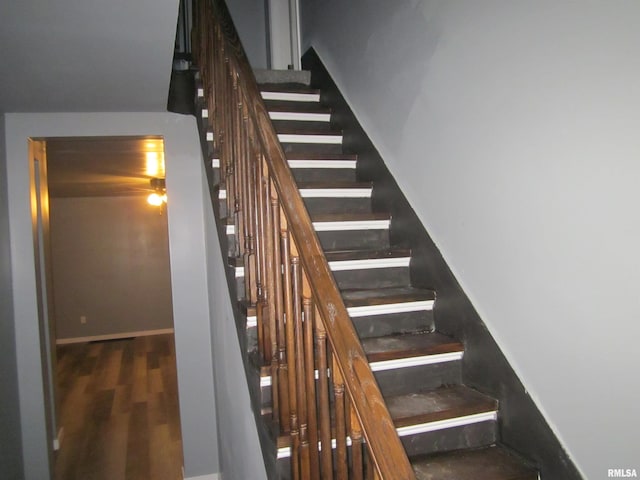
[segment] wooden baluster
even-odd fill
[[[290,456],[292,479],[296,480],[300,478],[299,461],[300,442],[299,433],[296,378],[295,339],[294,322],[291,268],[291,258],[289,234],[288,230],[283,230],[281,234],[282,241],[283,269],[283,286],[285,313],[286,345],[287,368],[288,378],[288,392],[290,416],[289,424],[290,426],[290,434],[291,454]]]
[[[264,161],[265,177],[267,182],[265,186],[265,222],[264,229],[266,258],[265,267],[265,285],[263,294],[267,303],[269,331],[269,354],[267,358],[271,365],[272,379],[272,384],[271,388],[272,396],[272,406],[273,418],[277,421],[279,413],[278,377],[277,373],[278,357],[276,307],[277,301],[274,296],[276,279],[276,272],[279,265],[278,259],[275,255],[275,248],[278,238],[274,236],[272,205],[271,181],[267,167]]]
[[[226,64],[224,58],[224,49],[221,42],[218,42],[219,47],[216,49],[218,58],[218,67],[214,72],[215,75],[213,88],[216,90],[216,97],[219,101],[216,112],[217,116],[216,120],[219,142],[221,170],[220,182],[226,187],[230,177],[231,161],[227,143],[226,134],[228,123],[227,111],[228,99],[224,92],[226,92],[227,80]],[[231,215],[229,203],[229,197],[228,194],[225,201],[227,216]],[[236,231],[236,239],[235,243],[238,244]]]
[[[222,133],[226,167],[226,175],[224,182],[227,193],[226,203],[227,207],[227,216],[230,216],[234,223],[235,229],[235,253],[237,257],[243,255],[244,245],[244,234],[235,214],[235,192],[234,188],[235,180],[235,160],[233,136],[234,135],[233,94],[233,88],[232,73],[230,70],[230,64],[226,54],[223,49],[224,57],[224,73],[222,76],[223,80],[224,116],[222,125],[223,129]]]
[[[242,227],[243,256],[242,256],[244,271],[245,297],[251,304],[256,303],[251,301],[251,290],[247,283],[252,277],[250,265],[250,258],[252,254],[251,236],[250,213],[249,203],[247,197],[248,191],[248,187],[247,183],[249,174],[248,170],[247,153],[244,148],[244,133],[243,129],[244,121],[242,114],[242,104],[238,99],[234,99],[234,104],[237,110],[233,115],[239,117],[235,122],[235,127],[234,140],[236,152],[235,158],[236,164],[236,180],[235,185],[236,191],[235,210],[237,217],[237,222]]]
[[[246,243],[246,228],[241,207],[241,188],[240,184],[242,175],[241,169],[242,161],[241,163],[240,138],[240,115],[239,104],[238,75],[232,63],[229,61],[232,88],[230,106],[231,127],[230,136],[230,142],[232,155],[233,169],[233,176],[230,183],[227,186],[227,195],[231,196],[230,200],[232,208],[231,212],[235,215],[235,221],[239,243],[241,247],[240,252],[243,256]]]
[[[373,470],[374,468],[370,458],[370,456],[366,450],[365,450],[364,454],[365,464],[365,479],[368,480],[373,480]]]
[[[241,194],[243,210],[243,217],[245,228],[245,238],[244,269],[245,297],[250,305],[255,305],[257,301],[256,268],[255,264],[256,248],[255,205],[255,192],[254,170],[253,166],[254,162],[254,152],[248,137],[251,133],[246,104],[243,101],[241,111],[242,115],[241,132],[241,150],[242,172]]]
[[[213,58],[212,67],[209,76],[208,82],[212,97],[213,109],[210,113],[215,122],[214,129],[215,148],[220,160],[220,179],[224,180],[226,168],[223,164],[221,156],[222,127],[222,97],[220,92],[222,84],[220,77],[222,61],[222,48],[217,45],[221,44],[220,40],[221,34],[219,26],[215,25],[214,34],[212,37],[210,49],[213,54]]]
[[[283,292],[283,261],[281,251],[280,235],[281,227],[280,205],[272,184],[273,196],[271,200],[273,220],[272,225],[274,240],[274,258],[276,262],[274,302],[276,311],[276,331],[278,372],[277,379],[279,414],[280,432],[289,432],[289,417],[288,384],[286,350],[286,335],[284,319]]]
[[[326,331],[322,319],[318,319],[315,323],[315,337],[317,356],[318,382],[319,396],[318,394],[321,450],[321,471],[323,480],[333,480],[332,444],[331,439],[330,410],[330,397],[328,375],[329,355],[327,349]]]
[[[222,55],[222,48],[217,45],[220,45],[221,30],[217,24],[214,28],[214,35],[210,36],[211,40],[210,50],[213,54],[212,68],[210,69],[208,82],[210,86],[213,108],[210,114],[214,120],[214,148],[218,155],[220,155],[221,145],[221,132],[222,126],[219,121],[220,117],[220,112],[222,108],[222,98],[220,92],[221,83],[220,78],[221,65],[224,63],[221,61]],[[221,176],[220,178],[225,178]]]
[[[302,298],[303,294],[302,279],[302,274],[298,256],[292,257],[292,269],[293,289],[295,349],[297,397],[296,402],[298,410],[298,417],[300,441],[300,472],[303,479],[310,479],[310,460],[307,416],[306,377],[314,378],[314,371],[307,372],[305,366],[304,336],[303,323],[303,315]]]
[[[220,178],[224,184],[225,189],[230,178],[231,160],[231,154],[229,150],[227,135],[227,130],[229,129],[228,106],[229,102],[228,93],[228,83],[229,79],[227,70],[226,68],[228,64],[226,58],[224,47],[220,44],[219,54],[220,58],[220,62],[217,74],[218,80],[218,92],[220,100],[219,110],[220,120],[218,123],[218,128],[220,140],[221,160],[224,164],[224,168],[225,176]],[[227,215],[231,215],[231,208],[229,202],[229,196],[227,195],[226,203]]]
[[[256,312],[257,314],[257,327],[259,351],[262,361],[266,361],[265,352],[266,341],[267,343],[264,314],[264,302],[261,277],[262,263],[265,255],[264,244],[262,240],[264,205],[264,187],[262,175],[262,155],[259,153],[254,165],[256,191],[255,192],[256,212],[257,252],[256,267],[258,270],[258,279],[256,292],[257,296]]]
[[[231,90],[231,78],[228,69],[229,64],[224,47],[221,47],[220,55],[223,62],[221,65],[220,79],[221,83],[219,94],[220,93],[222,121],[219,123],[220,133],[221,148],[224,153],[225,172],[224,185],[227,190],[227,216],[233,217],[233,205],[232,201],[233,195],[233,154],[231,151],[231,141],[230,134],[232,126],[231,121],[230,109],[231,99],[229,93]],[[236,230],[236,245],[237,243],[238,233]]]
[[[351,439],[351,463],[352,469],[351,478],[355,480],[362,480],[364,467],[363,460],[363,436],[361,427],[355,411],[348,397],[347,398],[349,416],[349,435]]]
[[[344,396],[345,390],[343,377],[340,371],[336,360],[332,356],[332,369],[331,371],[333,383],[335,410],[336,451],[336,471],[338,480],[346,480],[348,477],[347,452],[346,431],[345,401]]]
[[[213,153],[218,155],[220,160],[220,137],[219,133],[220,129],[218,91],[219,86],[218,77],[219,66],[220,62],[218,60],[220,50],[218,47],[218,26],[209,27],[211,33],[202,43],[206,50],[200,53],[201,56],[198,62],[203,80],[203,85],[204,93],[207,98],[207,104],[209,108],[209,116],[213,128],[214,144]],[[224,178],[222,175],[224,171],[222,163],[220,161],[220,178]],[[211,58],[211,62],[206,61]]]
[[[247,282],[248,293],[247,297],[252,305],[257,305],[261,294],[260,273],[258,258],[261,253],[261,241],[258,224],[259,209],[257,193],[259,180],[259,166],[261,159],[261,155],[252,143],[249,144],[250,152],[248,159],[249,163],[249,182],[247,195],[247,199],[249,203],[248,215],[250,220],[248,223],[250,230],[248,235],[251,252],[249,259],[249,269],[250,277]],[[253,128],[248,124],[250,134],[253,134]]]
[[[311,473],[310,478],[313,480],[319,479],[320,468],[319,464],[318,445],[318,436],[316,394],[315,363],[314,332],[314,326],[315,320],[314,315],[315,309],[311,296],[310,287],[306,274],[303,279],[303,311],[304,321],[303,325],[304,331],[304,344],[306,383],[305,387],[306,391],[308,435],[310,448],[310,465]]]
[[[214,27],[209,30],[202,43],[204,56],[199,59],[203,91],[208,109],[208,123],[214,133],[214,146],[213,151],[219,148],[216,132],[217,128],[215,111],[217,107],[216,98],[217,98],[215,85],[216,79],[218,49],[215,45],[218,29]],[[214,60],[206,65],[202,65],[202,61],[211,58]]]
[[[272,351],[272,344],[271,319],[269,315],[268,303],[268,260],[269,252],[267,244],[267,238],[269,234],[268,226],[269,218],[270,199],[269,186],[270,180],[267,166],[263,156],[261,155],[259,164],[260,182],[260,187],[258,193],[260,197],[260,207],[258,213],[258,233],[260,240],[260,254],[258,261],[260,292],[263,311],[263,324],[264,360],[265,364],[271,363]]]

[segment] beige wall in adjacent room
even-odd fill
[[[158,208],[148,205],[144,196],[96,197],[52,198],[51,203],[51,238],[56,321],[57,340],[172,328],[171,287],[166,213],[160,215]],[[81,316],[86,317],[86,323],[81,323]]]

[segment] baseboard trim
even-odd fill
[[[56,339],[56,345],[60,345],[78,343],[82,343],[94,341],[114,340],[133,337],[146,336],[165,334],[174,334],[174,328],[168,328],[166,329],[146,330],[142,331],[128,332],[112,334],[100,335],[81,337],[76,337]]]
[[[64,436],[64,427],[60,427],[57,435],[55,439],[54,437],[53,443],[53,447],[54,451],[58,451],[61,447]]]
[[[205,475],[189,477],[185,477],[184,480],[222,480],[222,478],[221,474],[209,474]]]

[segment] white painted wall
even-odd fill
[[[640,335],[640,224],[638,210],[640,203],[640,35],[640,2],[633,0],[579,2],[555,0],[532,2],[455,0],[451,1],[404,0],[393,2],[303,0],[303,49],[314,45],[488,327],[586,478],[606,478],[608,468],[640,468],[638,444],[640,388],[636,373],[640,360],[637,339]]]
[[[290,15],[289,10],[289,0],[267,0],[268,20],[268,31],[270,42],[270,63],[269,68],[274,69],[282,69],[286,70],[292,62],[291,45]]]
[[[26,480],[38,480],[49,478],[45,429],[35,286],[35,277],[30,208],[27,144],[28,137],[82,136],[159,135],[164,136],[167,190],[169,197],[168,218],[173,310],[185,468],[186,477],[218,473],[217,434],[210,336],[204,229],[204,207],[208,194],[202,190],[201,167],[202,161],[195,121],[192,117],[164,113],[51,113],[47,114],[6,114],[5,121],[7,176],[13,298],[13,319],[15,330],[23,453]]]

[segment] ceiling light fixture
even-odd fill
[[[151,188],[155,191],[147,197],[147,201],[150,205],[157,206],[161,206],[167,203],[167,197],[165,183],[165,178],[151,178],[150,181]]]

